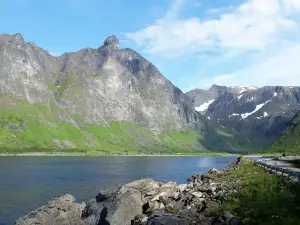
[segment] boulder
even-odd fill
[[[219,213],[213,220],[211,224],[214,225],[239,225],[241,224],[239,220],[234,217],[234,215],[233,215],[229,212],[222,212],[224,213]]]
[[[186,180],[190,183],[201,183],[201,176],[197,174],[195,174],[193,175]]]
[[[208,173],[213,174],[218,174],[222,172],[216,169],[217,168],[213,168],[209,170]]]
[[[131,221],[131,225],[146,225],[146,224],[148,220],[148,216],[144,214],[140,214],[138,215]]]
[[[193,192],[191,193],[194,197],[201,198],[205,196],[200,192]]]
[[[188,219],[177,215],[165,213],[161,213],[163,214],[153,214],[153,215],[149,217],[147,224],[148,225],[190,225],[190,221]]]
[[[180,198],[180,193],[178,192],[174,192],[172,196],[171,197],[176,200]]]
[[[47,205],[41,207],[16,221],[15,225],[31,225],[35,224],[44,225],[73,225],[85,225],[85,222],[81,218],[81,213],[85,206],[85,204],[80,204],[75,202],[75,197],[69,194],[56,198],[48,203]]]
[[[116,196],[118,192],[120,187],[117,187],[115,188],[103,190],[95,197],[97,202],[100,202],[105,201],[105,200],[110,198]]]
[[[91,225],[105,224],[118,225],[129,225],[136,215],[142,214],[143,205],[144,205],[141,192],[139,189],[140,187],[137,181],[136,185],[125,185],[121,188],[119,190],[116,195],[101,202],[97,202],[97,200],[93,199],[89,202],[87,204],[82,214],[82,218],[83,217],[86,224]]]
[[[177,185],[177,190],[180,192],[182,192],[186,190],[187,188],[187,184],[179,184],[181,185]]]
[[[154,196],[151,200],[152,201],[157,201],[161,198],[160,197],[164,196],[168,196],[169,195],[165,192],[162,192]]]
[[[143,206],[143,213],[148,215],[150,214],[157,209],[159,209],[160,206],[158,202],[157,201],[151,202],[152,201],[145,203]]]
[[[167,206],[168,208],[172,208],[171,209],[175,207],[176,203],[176,201],[172,200],[174,201],[171,201]]]
[[[190,190],[194,188],[194,184],[193,183],[189,183],[188,185],[187,183],[187,190]]]
[[[156,195],[158,192],[158,190],[153,190],[145,193],[145,197]]]

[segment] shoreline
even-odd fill
[[[215,152],[202,153],[194,154],[183,153],[167,154],[117,154],[113,153],[109,154],[103,154],[87,153],[73,152],[75,153],[59,152],[27,152],[23,153],[0,153],[0,157],[11,156],[71,156],[82,157],[95,156],[99,157],[116,156],[129,156],[144,157],[142,156],[149,157],[161,157],[165,156],[174,157],[180,157],[185,156],[183,157],[202,156],[241,156],[242,154],[237,153]],[[244,155],[242,156],[250,158],[255,157],[271,157],[282,156],[279,154],[273,153],[275,154],[259,154]]]
[[[165,156],[174,157],[180,157],[185,156],[183,157],[202,156],[239,156],[240,154],[217,153],[188,154],[183,154],[185,153],[179,154],[130,154],[126,155],[116,154],[108,154],[110,155],[102,154],[95,154],[75,153],[46,153],[48,152],[42,153],[36,152],[32,152],[30,153],[0,153],[0,157],[11,156],[73,156],[82,157],[95,156],[99,157],[118,156],[122,156],[129,157],[127,156],[146,157],[163,157],[161,156],[167,157]]]
[[[59,196],[16,220],[14,225],[25,225],[32,224],[33,221],[42,224],[54,224],[67,225],[71,223],[81,225],[93,225],[100,224],[123,225],[170,224],[195,224],[200,222],[204,225],[215,225],[220,224],[215,222],[222,222],[217,215],[225,195],[233,192],[234,188],[227,189],[223,188],[223,184],[228,182],[226,179],[226,174],[243,164],[246,159],[237,158],[225,166],[221,171],[213,168],[202,174],[194,174],[187,178],[187,182],[180,184],[172,181],[166,182],[156,181],[150,178],[145,178],[118,185],[108,189],[100,190],[96,196],[91,199],[81,203],[77,202],[75,197],[70,194]],[[238,221],[237,216],[231,213],[224,214],[227,219]]]

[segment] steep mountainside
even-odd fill
[[[118,40],[115,36],[111,36],[105,40],[103,45],[96,49],[88,48],[72,53],[66,53],[59,57],[54,57],[31,42],[27,43],[20,34],[10,35],[0,35],[0,108],[1,112],[0,127],[1,131],[0,148],[68,148],[122,151],[126,150],[156,147],[157,151],[169,149],[176,151],[182,148],[187,149],[204,149],[199,142],[200,134],[194,133],[190,136],[183,132],[194,128],[203,129],[204,118],[195,111],[191,100],[168,80],[149,62],[131,49],[120,49]]]
[[[278,140],[275,141],[271,147],[267,148],[266,147],[266,151],[279,152],[288,152],[292,153],[295,152],[299,153],[300,151],[300,112],[298,112],[291,121],[288,122],[286,128]]]
[[[233,149],[242,149],[250,151],[262,148],[271,144],[279,137],[285,128],[288,121],[292,119],[296,112],[300,110],[300,87],[292,87],[272,86],[260,88],[249,87],[249,88],[241,87],[239,91],[237,88],[226,88],[215,85],[207,91],[210,92],[212,88],[222,90],[218,96],[213,98],[208,98],[202,105],[194,104],[196,109],[201,108],[201,114],[209,119],[209,125],[222,133],[226,143]],[[198,97],[194,95],[194,100]],[[222,92],[225,88],[227,90]],[[188,95],[190,96],[191,91]]]

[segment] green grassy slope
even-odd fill
[[[272,152],[279,152],[284,153],[282,152],[291,153],[300,153],[300,112],[298,112],[294,118],[290,121],[286,129],[278,140],[276,142],[275,141],[271,147],[265,149],[265,151]]]
[[[262,224],[267,225],[293,225],[300,224],[300,210],[299,206],[300,202],[300,184],[295,182],[288,182],[288,180],[281,176],[271,175],[267,171],[250,162],[232,171],[228,174],[226,174],[226,179],[229,183],[223,183],[230,186],[233,190],[237,186],[237,191],[230,194],[225,202],[221,207],[221,211],[228,211],[236,213],[241,221],[241,224],[254,225]]]
[[[193,131],[164,133],[157,135],[134,124],[126,122],[112,122],[109,126],[105,127],[93,124],[85,124],[78,116],[69,114],[54,104],[49,107],[39,104],[30,104],[23,100],[10,97],[2,95],[0,99],[0,151],[3,153],[48,151],[71,152],[112,153],[124,154],[137,153],[146,153],[150,154],[164,153],[175,154],[179,152],[186,153],[205,152],[198,140],[202,137]],[[72,122],[67,123],[61,120],[56,116],[58,112],[62,115],[68,116]]]

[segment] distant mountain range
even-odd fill
[[[226,133],[228,138],[228,144],[230,148],[235,150],[242,149],[250,151],[257,149],[264,149],[276,141],[281,135],[295,115],[300,109],[300,87],[267,86],[262,88],[250,87],[227,87],[214,85],[208,90],[204,90],[196,89],[186,93],[193,101],[195,109],[207,118],[210,122],[210,126],[220,130],[220,132]]]
[[[21,34],[1,34],[0,39],[0,147],[4,152],[19,151],[46,151],[50,150],[65,151],[89,151],[103,153],[164,153],[222,151],[234,152],[255,151],[269,146],[277,140],[299,110],[300,95],[298,87],[227,87],[214,85],[208,90],[195,89],[185,94],[162,75],[155,66],[131,49],[120,49],[118,39],[114,36],[109,36],[99,48],[87,48],[55,57],[32,42],[25,42]]]

